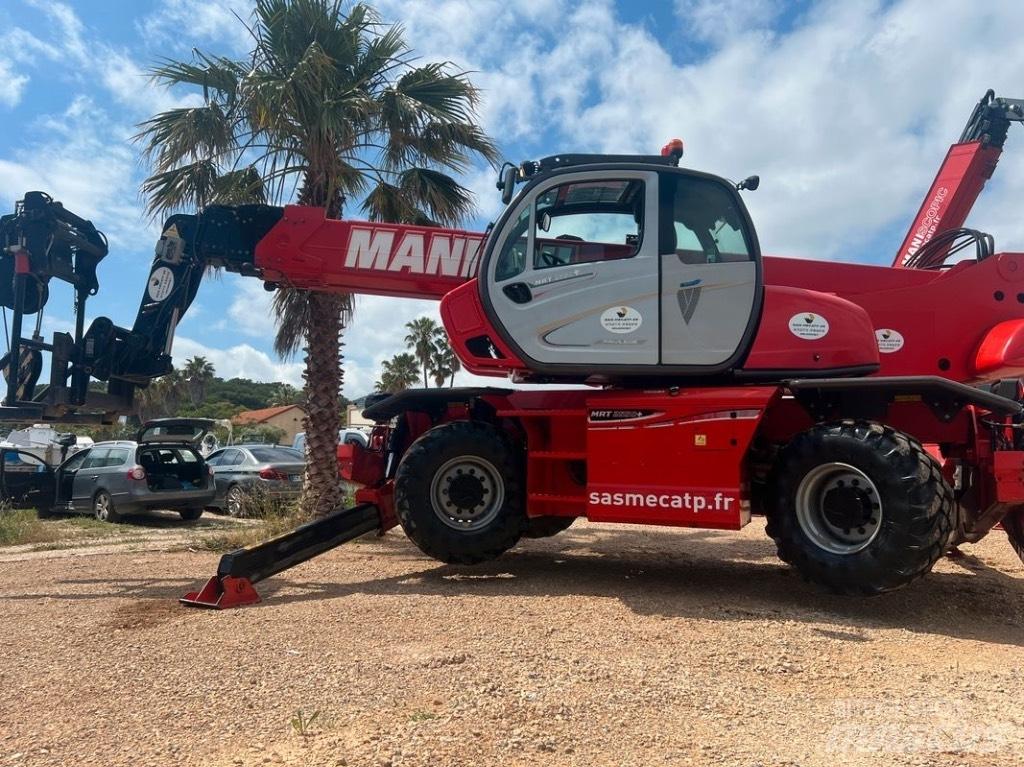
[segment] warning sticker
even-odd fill
[[[159,267],[152,272],[149,278],[147,289],[148,294],[153,301],[164,301],[172,291],[174,286],[174,275],[171,269],[167,267]]]
[[[829,331],[829,322],[822,316],[812,312],[806,312],[792,316],[789,322],[789,329],[796,337],[807,340],[813,340],[823,338]]]
[[[887,328],[882,328],[875,331],[879,353],[894,353],[904,348],[905,340],[901,333],[893,329]]]
[[[642,323],[642,315],[634,308],[627,306],[617,306],[609,309],[602,313],[600,320],[602,327],[609,332],[619,334],[626,334],[634,332],[639,329]]]

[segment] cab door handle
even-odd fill
[[[508,298],[514,302],[520,304],[524,304],[530,302],[533,296],[528,285],[523,282],[518,282],[503,286],[503,291]]]

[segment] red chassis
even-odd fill
[[[732,529],[741,528],[758,509],[756,483],[772,450],[815,423],[804,404],[782,385],[736,384],[694,388],[487,392],[478,397],[526,447],[529,516],[584,516],[593,520]],[[765,300],[758,334],[741,371],[799,369],[809,371],[875,365],[879,376],[933,375],[970,384],[1024,375],[1024,253],[999,253],[979,262],[965,262],[943,271],[764,257]],[[529,375],[528,367],[491,327],[482,306],[475,273],[482,235],[421,227],[372,225],[325,219],[322,210],[291,207],[256,249],[256,264],[267,278],[302,287],[440,298],[443,321],[467,371],[484,375]],[[884,406],[884,422],[931,446],[947,463],[948,475],[986,477],[964,499],[963,540],[981,536],[1015,503],[1024,503],[1024,451],[993,449],[993,439],[1013,444],[1010,429],[994,431],[981,422],[992,420],[986,410],[966,402],[944,414],[920,392],[907,392]],[[411,403],[401,417],[400,448],[389,442],[390,427],[378,426],[375,459],[355,447],[350,478],[364,485],[356,500],[377,504],[387,525],[397,524],[391,505],[392,481],[385,472],[385,444],[397,454],[433,425],[466,417],[467,402],[454,402],[440,414]],[[832,319],[847,314],[821,342],[794,342],[783,321],[811,297],[829,307]]]

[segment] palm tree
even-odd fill
[[[182,397],[187,387],[187,382],[181,371],[173,370],[171,372],[152,382],[146,387],[136,390],[134,400],[135,412],[141,424],[155,418],[165,417],[176,414],[181,403]]]
[[[429,379],[428,374],[432,358],[436,350],[435,343],[439,333],[443,332],[434,320],[428,317],[419,317],[405,324],[408,332],[404,339],[407,347],[413,351],[422,369],[423,387],[429,387]]]
[[[382,393],[393,393],[405,390],[417,384],[419,380],[419,369],[417,361],[411,354],[405,353],[396,354],[391,360],[382,362],[381,378],[376,382],[375,391]]]
[[[276,382],[273,387],[268,398],[268,404],[271,406],[279,406],[297,404],[303,404],[303,391],[287,383],[281,382]]]
[[[454,376],[461,368],[461,364],[452,347],[446,331],[440,328],[434,343],[434,351],[431,358],[431,371],[435,384],[439,387],[444,385],[445,378],[449,380],[449,387],[454,385]]]
[[[333,0],[257,0],[250,29],[254,49],[244,62],[197,52],[191,62],[167,61],[152,71],[158,82],[202,88],[203,105],[167,111],[142,124],[139,136],[155,171],[142,185],[153,215],[218,202],[282,201],[297,189],[297,203],[323,207],[329,217],[340,217],[346,200],[363,196],[362,208],[371,219],[455,225],[472,210],[471,194],[446,173],[467,171],[474,154],[494,163],[498,152],[474,121],[478,93],[465,76],[444,63],[414,63],[400,27],[383,25],[366,5]],[[342,496],[336,468],[336,440],[341,421],[341,335],[350,318],[353,303],[348,295],[282,289],[273,301],[279,324],[274,348],[285,357],[304,349],[307,404],[306,430],[309,455],[303,503],[308,513],[324,515],[341,504]]]
[[[196,356],[185,361],[185,366],[182,372],[183,377],[187,384],[189,394],[193,405],[198,404],[204,400],[207,385],[215,377],[215,368],[205,357]]]

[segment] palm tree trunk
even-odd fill
[[[322,517],[341,507],[343,496],[339,475],[337,452],[338,437],[341,426],[340,387],[342,376],[340,350],[347,296],[333,294],[310,292],[308,296],[309,306],[308,325],[305,329],[307,344],[304,376],[308,395],[304,425],[307,443],[307,465],[301,505],[309,516]],[[327,191],[323,176],[307,171],[298,196],[299,205],[325,206],[328,219],[340,217],[343,201],[340,193]]]
[[[312,516],[323,516],[341,507],[343,496],[338,474],[337,452],[338,434],[342,426],[339,390],[341,357],[340,350],[344,296],[321,293],[310,293],[310,326],[307,330],[307,350],[304,373],[308,396],[304,426],[306,433],[308,458],[302,503],[304,509]]]

